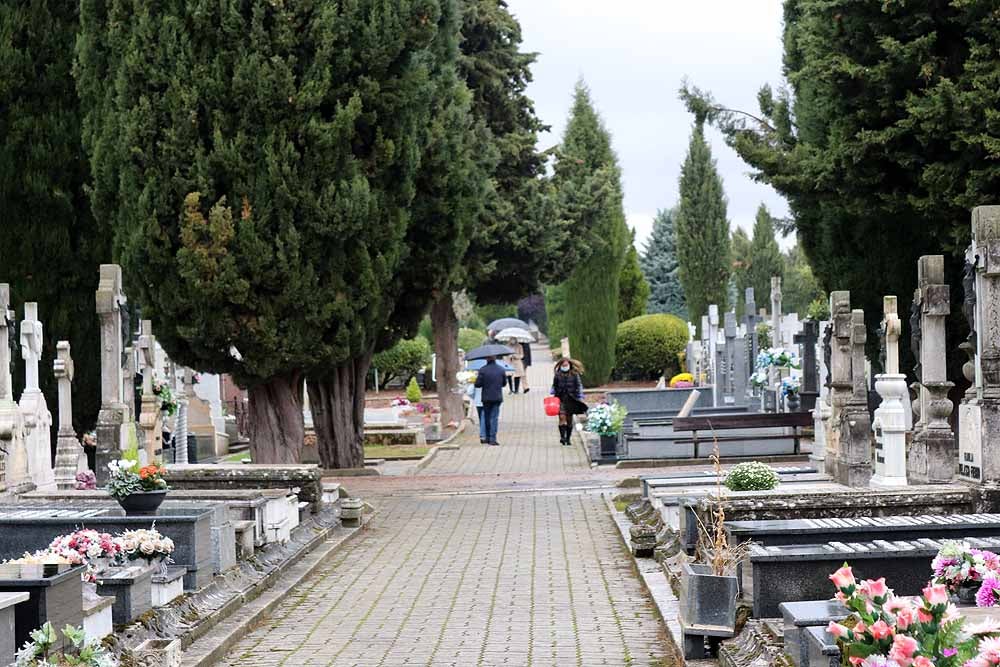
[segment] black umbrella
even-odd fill
[[[524,329],[528,329],[529,325],[520,319],[514,318],[501,318],[490,323],[487,328],[491,331],[498,332],[504,329],[514,327]]]
[[[474,349],[465,354],[465,358],[468,362],[469,360],[484,359],[490,357],[499,357],[514,354],[514,350],[507,346],[496,344],[487,344]]]

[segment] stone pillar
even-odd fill
[[[863,310],[853,310],[851,314],[849,343],[851,380],[851,392],[840,413],[837,470],[836,481],[849,487],[859,487],[868,486],[872,475],[871,419],[868,410],[867,387],[865,373],[865,346],[867,339]]]
[[[708,306],[709,358],[709,363],[710,369],[709,374],[712,384],[713,406],[718,408],[719,402],[719,389],[717,380],[718,376],[717,369],[718,364],[717,353],[717,343],[719,320],[718,305],[712,304]]]
[[[983,206],[974,209],[972,215],[972,243],[969,255],[972,277],[966,284],[966,306],[972,305],[971,314],[974,324],[969,342],[976,352],[973,364],[974,394],[967,394],[959,409],[960,425],[960,448],[959,475],[975,482],[992,483],[1000,482],[1000,206]]]
[[[903,486],[907,484],[906,469],[907,416],[909,399],[906,376],[899,373],[899,351],[898,344],[902,331],[902,325],[898,313],[897,297],[887,295],[884,299],[884,317],[882,326],[885,354],[885,373],[876,376],[875,383],[876,389],[883,402],[875,411],[872,427],[876,436],[875,469],[871,483],[873,487]]]
[[[795,335],[792,341],[800,347],[800,356],[802,368],[802,382],[800,390],[801,411],[812,411],[816,404],[816,400],[819,394],[818,389],[818,365],[816,352],[819,335],[819,322],[812,320],[806,320],[801,333]]]
[[[28,301],[24,306],[25,315],[21,325],[20,334],[21,356],[25,363],[25,387],[18,404],[24,417],[28,472],[37,489],[51,489],[55,483],[52,461],[51,436],[52,417],[45,398],[39,386],[39,372],[38,367],[42,352],[43,338],[43,327],[38,318],[38,303]]]
[[[144,434],[144,445],[147,464],[160,461],[162,454],[162,416],[160,399],[153,392],[153,385],[155,365],[155,337],[152,333],[152,325],[150,320],[142,320],[139,342],[140,358],[143,380],[141,410],[139,421],[139,425]]]
[[[101,407],[96,428],[95,474],[99,486],[108,482],[108,463],[121,458],[125,443],[125,430],[131,421],[131,414],[123,394],[123,317],[126,301],[122,288],[121,268],[114,264],[100,265],[100,278],[96,296],[96,308],[100,323],[101,349]]]
[[[724,380],[723,389],[723,404],[728,405],[735,405],[738,399],[742,400],[742,396],[737,397],[737,388],[736,369],[737,365],[736,350],[737,325],[735,312],[725,312],[723,329],[724,335],[723,372],[721,376]]]
[[[954,407],[947,394],[954,385],[946,379],[946,318],[950,311],[950,287],[944,283],[944,257],[940,255],[921,256],[918,265],[918,288],[915,295],[920,312],[920,383],[921,387],[920,416],[909,453],[907,471],[911,482],[921,484],[950,482],[954,475],[957,456],[955,439],[948,420]]]
[[[830,294],[830,308],[832,320],[830,327],[831,334],[830,343],[831,354],[829,367],[830,387],[830,412],[826,422],[826,471],[834,480],[839,477],[838,469],[841,458],[840,449],[840,425],[841,413],[851,395],[852,389],[851,362],[851,335],[852,327],[849,291],[835,291]]]
[[[188,411],[189,397],[193,392],[193,379],[191,370],[184,367],[181,371],[181,383],[176,398],[178,405],[176,424],[174,435],[175,443],[174,451],[175,455],[174,464],[185,464],[189,463],[187,446],[188,432]]]
[[[827,371],[824,375],[823,389],[812,411],[814,423],[814,439],[810,460],[820,474],[826,472],[827,436],[831,413],[829,384],[830,380],[828,368],[824,366]],[[832,334],[832,326],[828,321],[819,325],[822,332],[825,363],[829,364],[830,349]]]
[[[59,490],[74,490],[76,485],[76,473],[86,469],[86,456],[73,428],[72,403],[72,383],[74,371],[70,342],[60,340],[57,344],[57,356],[53,365],[54,374],[58,382],[59,420],[55,466],[55,480]]]
[[[771,291],[770,295],[771,305],[771,348],[782,348],[781,329],[782,305],[781,277],[771,277]],[[781,412],[780,397],[780,373],[778,369],[772,366],[769,370],[769,386],[766,391],[773,394],[774,412]],[[768,396],[768,404],[773,399]]]
[[[756,333],[756,327],[758,320],[756,309],[757,308],[755,298],[754,288],[748,287],[745,291],[745,316],[746,338],[746,366],[748,374],[752,373],[755,367],[756,358],[759,351]],[[748,394],[755,394],[755,389],[748,383]]]
[[[28,471],[23,416],[13,397],[13,383],[10,370],[11,362],[10,338],[14,324],[14,313],[10,308],[10,290],[8,284],[4,283],[0,285],[0,477],[0,487],[10,490],[30,482]]]

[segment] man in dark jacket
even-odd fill
[[[488,357],[487,362],[478,372],[474,387],[482,388],[483,420],[485,427],[485,436],[486,444],[498,447],[497,436],[500,409],[503,399],[503,389],[506,383],[506,371],[496,363],[496,357]]]

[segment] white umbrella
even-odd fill
[[[532,342],[536,339],[532,334],[524,329],[517,327],[512,327],[501,330],[494,338],[499,341],[504,341],[515,340],[518,342]]]

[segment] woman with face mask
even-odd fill
[[[586,413],[587,407],[583,401],[584,395],[581,377],[584,371],[582,364],[578,361],[564,357],[556,363],[554,376],[550,394],[560,399],[559,423],[560,441],[562,445],[569,446],[572,433],[573,415]]]

